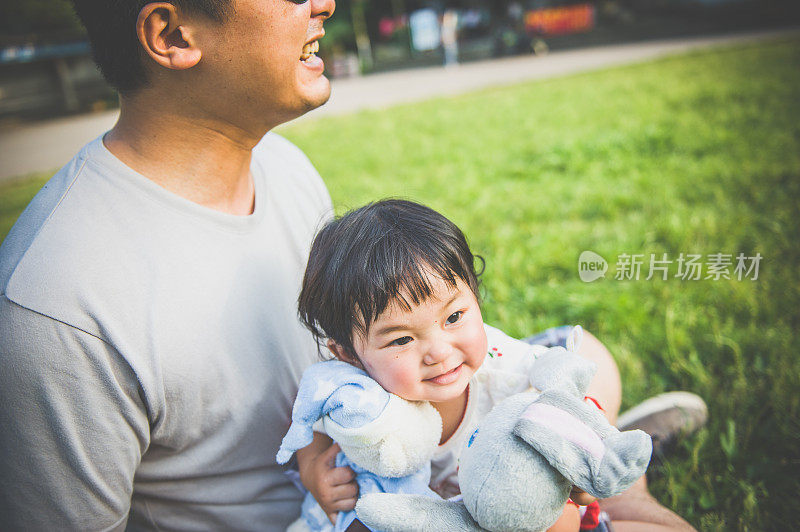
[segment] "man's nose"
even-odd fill
[[[330,18],[333,14],[335,10],[336,5],[335,0],[311,0],[311,17],[320,17],[324,19]]]
[[[431,341],[429,345],[423,360],[426,365],[434,365],[445,361],[451,354],[453,350],[453,347],[450,342],[443,338],[438,338]]]

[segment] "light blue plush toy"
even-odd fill
[[[484,419],[468,441],[461,455],[458,474],[463,500],[458,502],[409,495],[367,494],[358,500],[356,509],[359,519],[371,529],[392,532],[488,531],[499,532],[547,530],[561,514],[573,485],[599,498],[610,497],[627,489],[645,472],[652,452],[651,438],[640,430],[621,432],[610,425],[600,411],[583,400],[586,389],[595,371],[594,365],[574,353],[561,348],[552,348],[537,359],[531,373],[532,383],[538,391],[527,392],[512,396],[498,404]]]
[[[293,408],[292,423],[275,458],[281,464],[288,462],[294,452],[312,442],[314,424],[321,422],[324,430],[343,450],[336,456],[336,466],[350,466],[356,474],[360,495],[372,493],[392,493],[415,494],[428,498],[438,497],[428,486],[430,479],[430,461],[441,437],[442,423],[439,415],[430,403],[407,401],[386,391],[362,370],[344,362],[333,360],[314,364],[304,372]],[[334,526],[311,494],[307,493],[302,506],[302,517],[290,526],[289,531],[337,532],[345,530],[355,518],[355,511],[339,512]]]

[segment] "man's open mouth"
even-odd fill
[[[301,61],[307,61],[312,58],[316,57],[316,54],[319,50],[319,41],[315,41],[317,40],[311,42],[304,45],[300,58]]]

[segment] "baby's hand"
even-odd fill
[[[349,467],[335,467],[335,458],[340,449],[338,444],[329,445],[330,439],[315,432],[313,443],[298,452],[298,463],[301,481],[328,516],[332,523],[335,523],[337,512],[354,510],[358,495],[358,486],[354,479],[355,475]]]
[[[577,487],[573,486],[572,490],[570,494],[570,499],[579,505],[586,506],[598,499]]]
[[[564,508],[562,514],[556,522],[551,527],[547,529],[547,532],[579,532],[581,518],[578,508],[573,504],[567,503]]]

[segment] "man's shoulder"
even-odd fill
[[[86,160],[86,153],[84,148],[74,158],[51,178],[34,197],[17,220],[4,240],[0,249],[0,293],[5,293],[10,280],[29,251],[41,237],[42,233],[51,223],[54,215],[59,209],[76,181],[83,171]]]
[[[290,141],[275,133],[270,132],[260,141],[253,151],[254,162],[263,174],[269,188],[274,193],[286,199],[293,197],[299,200],[307,208],[315,204],[317,210],[326,213],[332,209],[331,201],[326,187],[320,175],[307,155]]]
[[[0,293],[16,304],[61,320],[59,312],[80,304],[80,287],[101,291],[108,286],[98,274],[112,272],[115,277],[131,274],[116,266],[136,255],[132,252],[120,254],[120,248],[131,248],[132,243],[120,236],[119,228],[126,224],[124,213],[132,207],[122,207],[129,196],[103,173],[103,169],[92,162],[90,143],[48,181],[20,216],[0,248]]]
[[[308,157],[302,150],[289,140],[282,136],[274,132],[269,132],[260,140],[253,150],[253,155],[256,160],[261,161],[270,160],[274,161],[276,159],[284,164],[297,167],[299,169],[315,171],[313,165]]]

